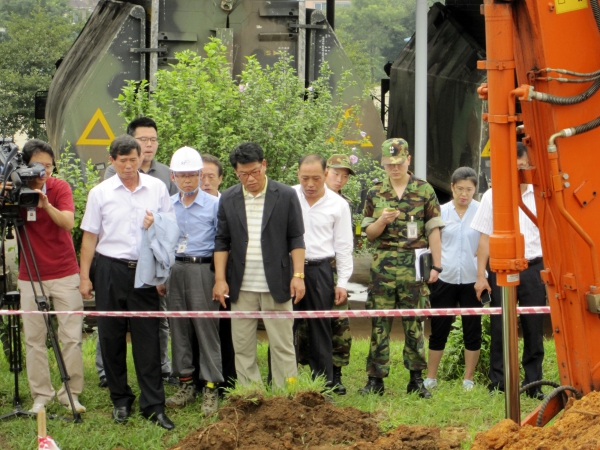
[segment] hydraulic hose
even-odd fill
[[[564,129],[552,135],[549,140],[549,146],[555,146],[555,140],[558,138],[564,138],[571,137],[575,135],[584,133],[596,128],[600,126],[600,117],[598,117],[589,122],[576,126]]]
[[[599,31],[600,31],[600,9],[599,0],[591,0],[591,6],[596,23]]]
[[[600,70],[593,72],[585,73],[570,71],[565,69],[553,68],[545,68],[547,69],[543,69],[543,71],[548,72],[554,72],[573,76],[580,77],[589,77],[594,78],[600,75]]]
[[[597,92],[600,88],[600,79],[597,79],[592,86],[591,86],[585,91],[581,93],[574,96],[568,97],[561,97],[545,93],[538,92],[534,91],[530,92],[532,100],[533,99],[552,104],[561,105],[572,105],[580,103],[588,99]]]
[[[560,393],[564,392],[564,391],[568,390],[574,393],[576,398],[580,398],[581,394],[572,386],[567,385],[563,386],[560,386],[554,389],[551,393],[547,395],[542,404],[539,411],[538,416],[536,423],[536,427],[541,427],[543,422],[543,415],[546,408],[550,401]]]

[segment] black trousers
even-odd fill
[[[474,283],[466,284],[452,284],[439,280],[430,287],[430,299],[431,307],[440,309],[449,308],[454,308],[458,306],[462,308],[478,308],[482,307],[481,302],[477,299],[474,287]],[[432,316],[431,321],[431,335],[429,341],[429,350],[441,351],[444,350],[455,316]],[[481,316],[475,315],[462,315],[463,339],[466,350],[473,351],[477,351],[481,349],[482,335]]]
[[[305,296],[293,309],[302,311],[321,310],[328,311],[332,309],[335,297],[333,273],[333,269],[327,260],[317,265],[305,265],[305,280],[306,292]],[[308,326],[309,364],[314,378],[323,375],[330,384],[333,380],[333,368],[331,318],[307,319]]]
[[[542,379],[542,364],[544,356],[543,337],[543,325],[544,317],[540,314],[524,314],[519,317],[524,343],[524,348],[522,358],[522,364],[525,374],[523,385]],[[539,263],[532,266],[520,273],[520,283],[517,288],[518,306],[546,306],[546,291],[539,272],[544,269],[542,260]],[[502,315],[491,315],[490,378],[492,385],[503,387],[504,383],[503,350],[502,339]],[[495,272],[489,272],[489,283],[492,288],[492,307],[501,307],[501,289],[496,283],[496,276]]]
[[[161,373],[159,334],[159,318],[98,317],[98,329],[107,381],[111,399],[115,407],[131,406],[135,397],[127,381],[127,369],[126,362],[127,344],[126,337],[129,324],[135,370],[140,391],[139,405],[141,410],[148,414],[163,412],[165,399]],[[129,267],[124,263],[99,255],[96,270],[95,278],[96,307],[98,311],[159,311],[159,297],[155,287],[139,289],[134,288],[135,269]]]

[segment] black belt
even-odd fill
[[[100,255],[115,262],[125,265],[130,269],[136,269],[138,261],[133,260],[121,259],[117,258],[109,257],[105,255]]]
[[[211,257],[196,257],[190,256],[180,257],[176,256],[174,260],[185,263],[191,263],[208,264],[212,263],[213,258]]]
[[[528,264],[529,266],[533,266],[542,262],[543,260],[543,258],[541,257],[538,257],[528,260]]]
[[[322,259],[317,259],[309,260],[305,260],[304,263],[307,266],[317,266],[323,263],[330,263],[333,258],[326,258]]]

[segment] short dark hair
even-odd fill
[[[135,119],[128,124],[127,129],[127,134],[131,136],[135,135],[135,130],[139,127],[144,127],[153,128],[157,131],[157,127],[155,121],[148,117],[141,117],[136,119]]]
[[[222,164],[218,158],[212,155],[208,154],[202,154],[201,156],[203,163],[211,163],[216,165],[218,169],[218,175],[219,177],[223,176],[223,168]]]
[[[460,181],[466,180],[473,182],[474,186],[477,187],[478,181],[477,172],[476,174],[475,170],[469,167],[458,167],[453,173],[451,177],[451,183],[454,184]]]
[[[527,147],[521,142],[517,142],[517,157],[518,159],[523,157],[523,156],[528,154]]]
[[[264,153],[262,147],[258,144],[250,142],[245,142],[240,144],[235,148],[231,152],[229,156],[229,161],[232,167],[235,169],[237,168],[237,164],[246,164],[254,162],[262,162],[264,159]]]
[[[139,157],[141,154],[141,149],[140,145],[136,139],[129,135],[121,135],[113,140],[110,145],[109,152],[111,158],[116,159],[117,156],[122,155],[129,155],[131,151],[135,149]]]
[[[321,165],[324,172],[326,169],[326,161],[322,156],[315,154],[309,154],[304,156],[299,160],[298,167],[299,168],[304,164],[308,164],[316,162],[319,162]]]
[[[46,153],[50,155],[54,164],[55,158],[54,154],[50,145],[44,141],[37,139],[30,140],[24,145],[22,150],[23,160],[25,164],[29,164],[30,161],[33,156],[40,153]]]

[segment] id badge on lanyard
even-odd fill
[[[414,220],[414,216],[410,216],[410,222],[407,223],[407,238],[410,239],[417,239],[418,237],[418,225]]]

